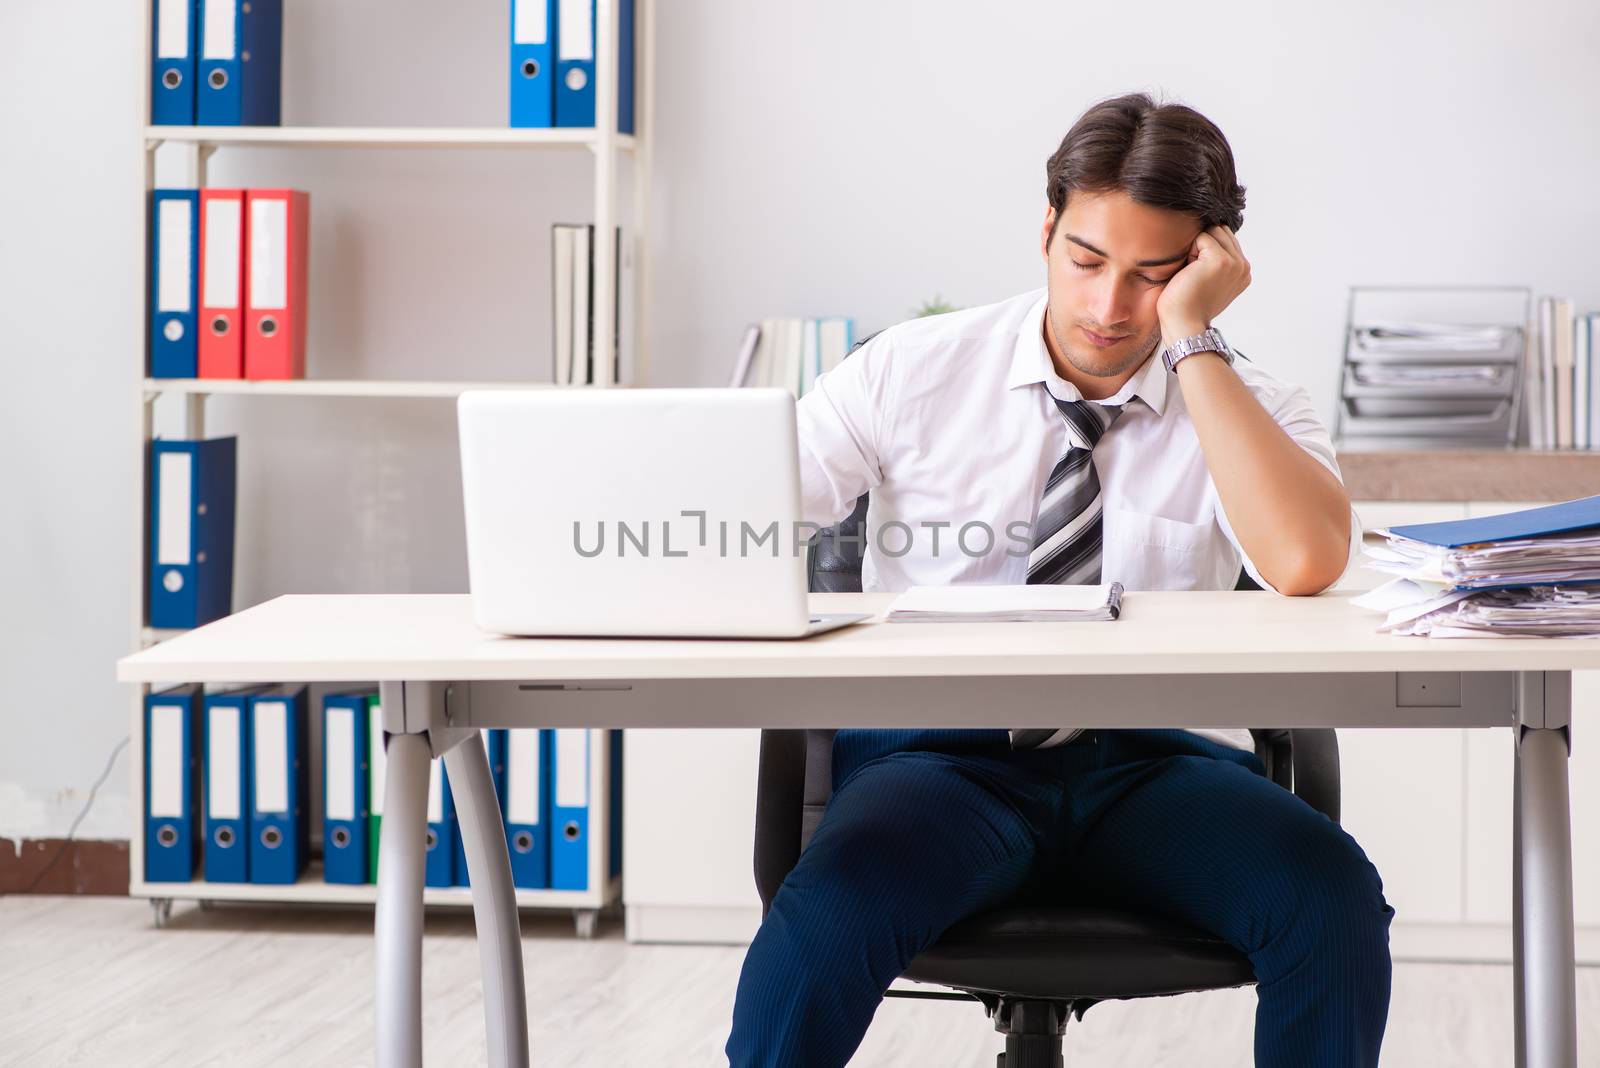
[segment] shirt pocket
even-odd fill
[[[1120,581],[1127,590],[1188,590],[1220,588],[1217,573],[1222,562],[1217,547],[1220,530],[1213,521],[1194,523],[1123,509],[1108,509],[1103,516],[1102,581]]]

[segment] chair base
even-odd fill
[[[1024,1000],[995,995],[980,996],[989,1010],[997,1031],[1006,1036],[1005,1051],[997,1056],[997,1068],[1064,1068],[1063,1038],[1065,1029],[1078,1007],[1073,1002],[1042,1000]]]

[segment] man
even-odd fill
[[[1315,595],[1338,579],[1359,547],[1360,527],[1340,481],[1330,440],[1304,393],[1231,352],[1211,324],[1251,280],[1237,237],[1245,197],[1223,134],[1194,110],[1133,95],[1102,102],[1080,117],[1049,161],[1041,242],[1048,288],[993,305],[901,324],[883,332],[819,381],[797,409],[805,519],[834,524],[870,489],[863,588],[896,591],[914,584],[1121,581],[1127,589],[1233,589],[1240,565],[1263,586],[1287,595]],[[862,1039],[884,991],[910,961],[958,919],[1021,897],[1110,904],[1169,917],[1217,934],[1249,956],[1258,980],[1255,1058],[1259,1066],[1375,1065],[1389,998],[1388,908],[1376,870],[1341,828],[1266,778],[1245,731],[1013,731],[998,708],[993,730],[839,731],[833,753],[834,794],[814,838],[779,891],[744,961],[727,1050],[733,1066],[842,1066]]]

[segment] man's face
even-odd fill
[[[1156,305],[1166,283],[1188,263],[1191,248],[1202,227],[1195,216],[1136,203],[1123,191],[1098,194],[1072,192],[1051,237],[1056,212],[1047,208],[1041,242],[1048,273],[1047,328],[1053,359],[1090,378],[1124,380],[1137,370],[1157,347],[1161,334]]]

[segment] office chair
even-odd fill
[[[1063,1064],[1063,1037],[1067,1023],[1101,1000],[1142,998],[1250,985],[1255,979],[1248,959],[1221,940],[1163,919],[1089,907],[1017,904],[970,916],[951,927],[903,972],[906,979],[949,987],[952,991],[889,991],[889,996],[981,1001],[1006,1043],[999,1068],[1060,1068]],[[767,730],[761,732],[753,866],[764,914],[818,826],[831,791],[832,730]],[[1252,730],[1267,775],[1337,822],[1339,816],[1338,744],[1333,730]],[[862,494],[849,518],[812,538],[808,551],[808,579],[812,592],[860,592],[861,542],[849,540],[864,527],[869,497]],[[1242,570],[1237,589],[1261,589]]]

